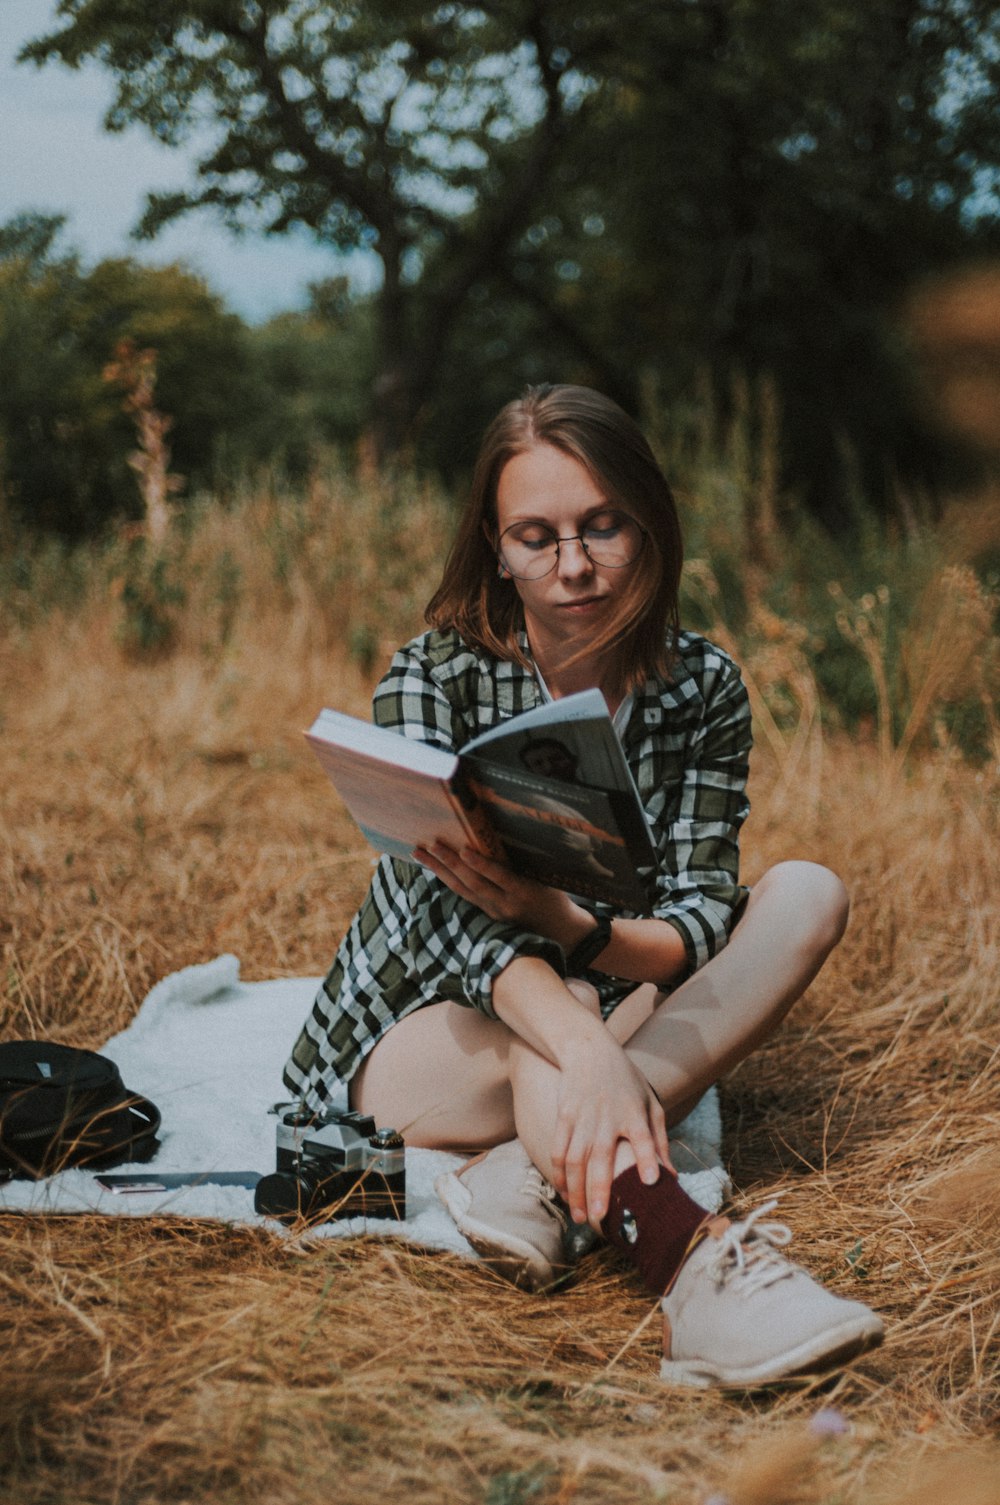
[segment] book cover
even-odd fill
[[[540,778],[476,758],[468,781],[485,808],[505,847],[510,865],[518,872],[583,899],[601,901],[642,912],[649,903],[637,866],[636,853],[625,837],[612,792]],[[642,852],[644,866],[652,857],[651,848]]]
[[[455,755],[332,710],[323,710],[306,735],[320,762],[366,839],[378,851],[410,861],[414,847],[440,840],[456,848],[467,845],[502,858],[503,848],[460,775],[459,760]]]
[[[505,721],[474,738],[462,750],[463,757],[482,755],[494,763],[499,762],[558,780],[628,794],[639,804],[638,792],[602,693],[594,689],[553,700]]]
[[[472,740],[458,755],[338,712],[324,709],[306,736],[368,842],[378,850],[409,860],[414,847],[439,839],[458,849],[467,844],[505,859],[517,871],[585,900],[600,901],[641,912],[649,907],[642,871],[653,866],[656,856],[637,791],[602,695],[596,689],[560,699],[507,721]]]

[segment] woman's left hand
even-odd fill
[[[580,911],[568,894],[514,873],[508,866],[469,847],[460,852],[438,841],[431,848],[415,848],[414,858],[432,871],[459,896],[474,904],[491,918],[524,925],[535,933],[560,942],[570,937],[578,938]]]
[[[550,1152],[554,1184],[567,1203],[574,1222],[588,1221],[597,1232],[607,1212],[619,1145],[628,1143],[643,1183],[652,1184],[658,1177],[661,1165],[673,1172],[663,1108],[648,1082],[620,1044],[606,1030],[596,1038],[569,1044],[559,1073],[555,1130]]]

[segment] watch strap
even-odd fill
[[[610,942],[612,931],[612,918],[591,913],[596,924],[566,956],[567,975],[575,976],[587,970]]]

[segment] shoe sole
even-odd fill
[[[532,1245],[507,1234],[502,1240],[497,1230],[481,1223],[467,1215],[472,1199],[471,1194],[455,1172],[447,1172],[434,1182],[436,1193],[460,1231],[474,1249],[481,1260],[506,1281],[522,1290],[538,1292],[554,1284],[562,1272],[558,1272],[542,1258]]]
[[[755,1366],[737,1369],[700,1360],[661,1360],[660,1378],[666,1383],[686,1387],[707,1388],[713,1386],[743,1389],[766,1385],[785,1379],[822,1373],[845,1365],[883,1342],[884,1329],[879,1319],[870,1315],[865,1318],[855,1318],[832,1331],[828,1330],[784,1353]]]

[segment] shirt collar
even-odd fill
[[[500,660],[497,665],[496,680],[497,706],[502,717],[508,717],[542,704],[544,699],[534,673],[513,660]],[[670,690],[659,678],[647,677],[643,686],[636,691],[631,716],[621,736],[624,744],[634,737],[639,737],[662,724],[666,716],[664,692]],[[522,627],[517,630],[517,643],[527,659],[532,659],[526,630]]]

